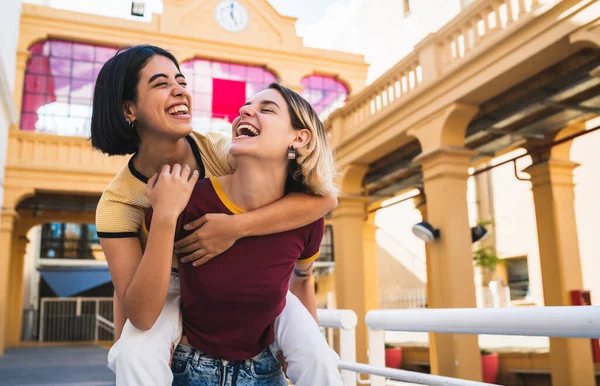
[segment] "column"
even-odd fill
[[[427,221],[440,230],[440,238],[430,243],[426,250],[427,257],[428,308],[475,308],[476,304],[472,250],[467,203],[467,185],[469,162],[475,152],[460,147],[450,146],[441,146],[415,157],[414,162],[422,166],[424,189],[427,200]],[[430,358],[432,373],[457,378],[480,381],[482,377],[481,370],[481,359],[477,335],[430,334]]]
[[[7,306],[8,284],[11,249],[13,238],[13,233],[15,221],[17,217],[16,211],[12,209],[3,208],[0,220],[0,355],[4,355],[5,343],[4,339],[7,323],[7,319],[11,317],[7,312]]]
[[[368,343],[367,329],[364,322],[366,313],[370,310],[379,308],[378,300],[377,267],[377,247],[375,237],[374,215],[369,216],[367,212],[367,204],[364,198],[356,197],[341,197],[337,208],[332,214],[334,242],[334,253],[336,265],[335,274],[337,309],[350,309],[357,313],[359,322],[356,329],[357,355],[357,362],[368,363],[367,351]]]
[[[570,306],[569,290],[583,289],[583,280],[580,259],[574,203],[574,194],[573,171],[579,164],[560,158],[550,158],[539,161],[524,170],[531,175],[532,188],[535,207],[540,257],[545,306]],[[552,385],[595,386],[594,367],[589,339],[550,338]]]
[[[22,310],[23,287],[23,272],[26,249],[29,241],[26,236],[16,234],[15,234],[10,261],[9,287],[7,303],[7,311],[6,315],[8,316],[5,332],[5,348],[17,347],[21,339],[21,329],[23,309]]]

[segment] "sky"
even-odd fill
[[[298,35],[305,38],[305,45],[320,48],[331,49],[334,43],[337,31],[347,24],[347,16],[351,8],[347,7],[353,3],[359,3],[364,0],[268,0],[275,9],[281,14],[298,18],[296,26]],[[131,0],[102,0],[100,6],[98,0],[23,0],[24,3],[32,3],[48,5],[58,8],[115,17],[132,18],[130,14]],[[143,0],[146,4],[146,14],[144,19],[149,21],[152,13],[162,13],[162,0]]]

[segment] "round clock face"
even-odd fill
[[[247,11],[242,4],[234,0],[223,0],[215,7],[215,17],[220,26],[229,31],[234,32],[239,32],[245,29],[248,23],[249,19]]]

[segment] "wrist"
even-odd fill
[[[160,224],[162,226],[171,226],[176,227],[177,221],[179,215],[175,213],[166,211],[154,211],[152,215],[152,226]]]
[[[235,227],[237,230],[238,239],[240,238],[252,236],[251,231],[252,228],[248,219],[248,215],[246,214],[242,214],[240,215],[234,216],[234,221]]]

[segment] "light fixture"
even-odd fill
[[[471,234],[472,242],[474,243],[478,241],[480,241],[486,238],[489,234],[487,229],[481,225],[477,225],[477,226],[471,228]]]
[[[430,223],[424,221],[417,224],[412,227],[412,231],[415,236],[420,239],[427,243],[428,243],[440,237],[440,233],[439,229],[434,228]]]
[[[145,12],[145,3],[143,2],[136,1],[132,1],[131,10],[131,15],[134,16],[143,17]]]
[[[440,236],[440,230],[436,228],[428,222],[424,221],[416,224],[412,227],[412,231],[415,236],[420,239],[427,243],[439,238]],[[471,238],[473,243],[480,241],[486,238],[489,233],[486,228],[481,225],[476,226],[471,228]]]

